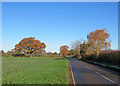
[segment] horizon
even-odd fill
[[[7,3],[9,2],[3,2],[2,5],[2,40],[2,49],[6,52],[14,48],[15,44],[18,44],[23,38],[34,37],[38,40],[45,43],[46,45],[46,52],[59,52],[60,46],[64,45],[68,45],[70,48],[70,44],[74,41],[79,40],[87,40],[87,34],[98,29],[101,29],[106,28],[106,29],[110,35],[111,43],[111,49],[116,50],[118,50],[118,3],[116,2],[90,2],[92,3],[86,2],[57,2],[41,2],[36,2],[38,3],[32,2],[13,2]]]

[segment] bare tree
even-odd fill
[[[73,41],[71,44],[71,47],[74,51],[74,55],[78,57],[79,60],[81,58],[80,51],[80,45],[82,44],[82,40],[75,40],[77,41]]]

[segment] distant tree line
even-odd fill
[[[104,58],[100,56],[104,54],[100,54],[104,52],[110,51],[111,44],[111,40],[109,38],[110,35],[105,28],[103,29],[98,29],[95,31],[88,33],[87,38],[87,40],[77,40],[72,42],[71,45],[71,49],[66,45],[60,46],[60,53],[54,52],[55,53],[50,52],[46,52],[45,50],[46,46],[45,43],[35,39],[35,37],[31,37],[22,39],[18,44],[16,44],[14,49],[11,49],[11,51],[7,51],[6,54],[2,49],[1,52],[4,57],[5,56],[22,56],[20,57],[24,56],[29,57],[36,56],[34,57],[39,56],[62,56],[64,57],[72,55],[74,57],[80,59],[82,58],[87,59],[92,59],[93,57],[97,59],[99,59]]]

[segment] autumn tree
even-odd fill
[[[52,55],[54,53],[50,52],[45,53],[48,55]]]
[[[14,49],[16,53],[26,53],[30,54],[31,58],[32,57],[32,53],[37,52],[38,53],[42,53],[47,52],[45,50],[46,44],[45,46],[44,42],[42,43],[38,40],[37,40],[33,37],[28,37],[30,38],[25,38],[20,41],[19,44],[16,44]]]
[[[69,49],[68,51],[69,47],[65,45],[66,46],[61,46],[60,49],[60,54],[64,56],[65,57],[68,53],[69,55]]]
[[[79,58],[78,59],[82,58],[81,57],[80,52],[80,44],[82,44],[82,41],[80,40],[75,40],[77,41],[73,41],[71,45],[72,50],[74,51],[74,55]]]
[[[55,55],[57,55],[57,52],[52,53]]]
[[[6,53],[2,50],[1,49],[1,54],[5,54]]]
[[[7,54],[11,55],[13,53],[11,51],[7,51]]]
[[[89,48],[90,50],[96,53],[97,56],[97,58],[102,49],[106,49],[110,47],[111,46],[110,42],[111,43],[109,39],[109,32],[108,34],[105,28],[103,29],[98,30],[100,29],[95,30],[97,31],[90,32],[88,36],[87,35],[88,41],[88,43],[90,47]]]

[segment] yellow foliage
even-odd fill
[[[111,43],[110,45],[111,42],[107,40],[109,38],[109,34],[107,32],[105,28],[100,30],[98,28],[96,31],[92,32],[89,33],[88,38],[88,43],[90,47],[89,49],[97,53],[100,53],[101,49],[105,49],[111,47]]]

